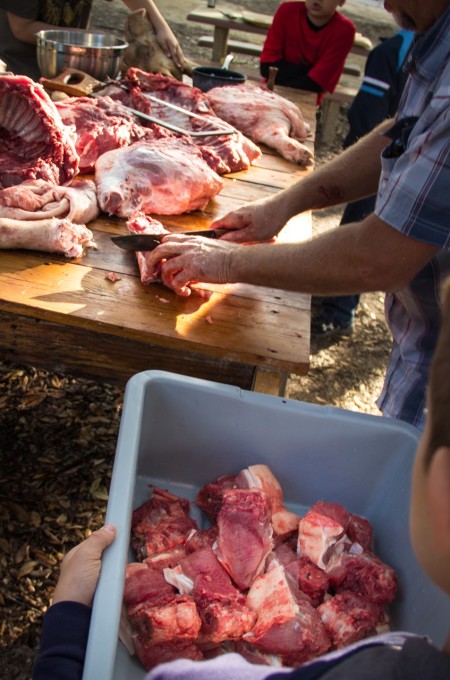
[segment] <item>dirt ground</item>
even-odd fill
[[[0,677],[6,680],[29,680],[33,661],[38,647],[41,619],[49,601],[62,555],[101,523],[104,515],[124,391],[107,384],[60,375],[28,367],[0,362],[0,460],[2,475],[0,487]],[[287,388],[287,397],[314,403],[332,405],[355,411],[377,414],[375,400],[380,390],[389,352],[390,338],[384,319],[382,293],[364,294],[357,312],[354,333],[334,344],[325,341],[312,343],[310,370],[306,377],[290,375]],[[205,33],[205,28],[185,21],[189,9],[207,3],[166,0],[158,4],[176,33],[188,57],[194,61],[201,58],[196,43],[198,36]],[[348,0],[343,10],[355,23],[358,31],[367,36],[376,44],[380,36],[391,35],[395,29],[387,14],[373,1]],[[92,26],[120,33],[125,19],[126,9],[121,1],[96,0]],[[346,129],[346,115],[343,107],[338,126],[338,135],[331,146],[316,145],[317,166],[339,152]],[[339,224],[342,209],[334,209],[314,214],[314,233],[320,233]],[[254,11],[260,10],[261,2],[244,1],[237,4]],[[264,4],[264,12],[273,12],[279,3],[271,1]],[[235,63],[252,64],[251,58],[241,57]]]

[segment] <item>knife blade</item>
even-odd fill
[[[128,251],[150,251],[154,249],[160,244],[163,237],[168,234],[129,234],[131,235],[119,236],[112,236],[111,239],[116,246]],[[215,239],[219,238],[230,230],[222,228],[214,229],[195,231],[183,232],[172,232],[175,233],[180,233],[184,235],[197,236],[201,236]]]

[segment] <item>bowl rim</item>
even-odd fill
[[[64,47],[74,47],[92,49],[107,50],[112,48],[121,50],[128,47],[128,42],[122,38],[111,33],[106,33],[103,31],[79,29],[79,28],[63,28],[46,29],[36,32],[37,47],[54,46],[61,45]],[[76,35],[91,36],[102,36],[110,39],[112,44],[106,45],[88,45],[75,42],[70,42],[70,34]],[[61,39],[63,35],[67,36],[68,40]],[[57,36],[61,36],[59,39]]]

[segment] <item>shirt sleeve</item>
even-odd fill
[[[50,607],[44,616],[40,650],[33,669],[33,680],[81,680],[82,676],[88,637],[91,614],[91,608],[76,602],[60,602]]]
[[[447,99],[438,93],[417,122],[409,136],[405,151],[397,157],[392,144],[386,147],[381,155],[382,169],[375,212],[382,220],[402,233],[418,240],[448,251],[450,247],[450,227],[448,219],[450,212],[450,193],[448,189],[450,185],[450,112],[447,106],[438,103]],[[395,127],[402,124],[400,119]]]

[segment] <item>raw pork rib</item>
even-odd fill
[[[207,98],[199,89],[178,81],[174,78],[156,74],[147,73],[135,68],[129,68],[126,78],[121,81],[128,91],[113,85],[104,91],[114,98],[133,108],[156,117],[183,129],[194,132],[206,131],[222,127],[227,128],[224,123],[212,110]],[[248,169],[253,161],[261,156],[261,150],[237,129],[234,134],[210,135],[190,138],[200,151],[203,157],[213,170],[219,174],[242,171]],[[153,95],[160,99],[202,116],[201,120],[189,117],[182,113],[149,99],[146,94]],[[141,124],[147,124],[141,120]]]
[[[0,76],[0,188],[16,185],[28,179],[44,179],[55,184],[66,184],[77,174],[79,159],[72,136],[71,130],[64,125],[56,108],[41,85],[24,76],[6,74]]]
[[[113,149],[124,147],[142,139],[149,141],[162,137],[173,136],[170,132],[160,126],[150,123],[144,128],[138,118],[108,96],[95,98],[87,97],[72,97],[56,103],[57,108],[65,125],[73,127],[76,131],[76,149],[80,157],[80,164],[79,168],[81,173],[89,173],[93,171],[97,158],[102,154]]]
[[[99,157],[95,166],[95,177],[100,208],[105,212],[123,217],[129,217],[137,211],[166,215],[173,214],[180,214],[204,208],[207,204],[223,187],[223,182],[209,167],[196,147],[186,140],[167,139],[151,142],[138,142],[128,147],[108,152]]]
[[[245,134],[250,136],[255,142],[264,144],[276,150],[287,160],[303,165],[309,165],[312,161],[312,155],[309,149],[302,143],[307,137],[309,133],[309,126],[305,123],[298,107],[286,99],[262,87],[246,85],[239,85],[211,88],[206,95],[215,113],[221,118],[236,127]]]

